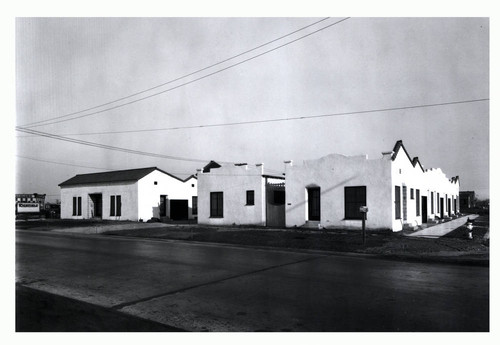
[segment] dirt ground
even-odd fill
[[[396,258],[416,259],[489,265],[489,237],[485,238],[485,234],[489,231],[489,215],[482,215],[474,221],[473,240],[467,239],[467,231],[463,226],[440,238],[418,238],[405,236],[408,232],[393,232],[388,230],[366,231],[365,245],[363,243],[361,230],[347,230],[343,229],[331,230],[315,230],[299,228],[289,229],[270,229],[258,227],[247,227],[239,226],[221,227],[205,226],[194,224],[181,224],[159,228],[151,228],[146,225],[135,229],[103,232],[104,236],[125,236],[142,238],[165,239],[205,242],[305,250],[317,250],[373,254]],[[93,220],[66,220],[49,219],[16,222],[16,228],[44,231],[66,228],[88,226],[101,226],[123,224],[124,222]]]
[[[403,232],[394,233],[390,231],[367,231],[365,243],[363,245],[361,230],[318,230],[296,229],[271,230],[258,228],[183,226],[155,229],[140,229],[105,232],[104,235],[113,236],[126,236],[163,239],[173,239],[190,241],[209,242],[282,248],[375,254],[393,257],[404,256],[408,258],[423,259],[431,259],[440,261],[457,262],[486,263],[489,259],[489,239],[484,239],[484,235],[489,229],[489,216],[482,216],[476,219],[473,234],[473,240],[468,239],[465,227],[461,227],[440,238],[418,238],[405,236]]]

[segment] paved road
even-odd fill
[[[191,331],[461,331],[489,331],[489,269],[482,267],[401,262],[361,256],[341,256],[318,253],[301,253],[206,244],[115,238],[96,235],[68,235],[27,231],[16,231],[16,282],[24,286],[68,297]]]

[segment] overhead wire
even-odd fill
[[[29,160],[47,163],[55,164],[74,167],[89,168],[99,170],[106,170],[110,171],[123,170],[125,169],[114,169],[99,167],[87,166],[74,164],[59,162],[54,161],[46,160],[30,157],[28,157],[20,155],[16,155],[16,157]],[[175,175],[191,175],[194,173],[186,173],[172,172],[168,172]]]
[[[306,26],[300,28],[294,31],[262,44],[258,46],[235,55],[210,65],[187,74],[149,88],[111,101],[78,111],[62,115],[54,118],[37,121],[23,126],[26,127],[31,125],[50,121],[56,119],[63,118],[82,113],[87,111],[92,110],[108,105],[145,93],[161,87],[175,82],[193,75],[234,59],[248,53],[256,50],[263,47],[299,32],[324,21],[331,17],[327,17]]]
[[[16,130],[22,132],[52,139],[75,143],[77,144],[94,147],[115,151],[145,156],[175,160],[193,162],[198,162],[205,163],[208,161],[206,160],[197,159],[167,155],[130,149],[108,145],[76,139],[39,131],[34,130],[20,127],[16,127]],[[231,162],[221,162],[222,163],[233,163]]]
[[[464,100],[458,101],[437,103],[414,105],[398,107],[386,108],[335,113],[303,116],[289,117],[273,119],[267,119],[246,121],[211,124],[171,127],[161,128],[145,129],[118,131],[95,132],[60,134],[63,135],[73,136],[94,135],[121,134],[131,133],[152,132],[176,130],[188,129],[205,128],[231,126],[278,122],[311,119],[328,117],[341,116],[372,113],[414,109],[453,105],[489,101],[489,98],[483,98],[481,99]]]
[[[59,117],[43,120],[34,123],[22,125],[25,128],[29,128],[50,125],[74,120],[106,112],[107,111],[120,108],[132,104],[169,92],[209,77],[257,58],[270,53],[319,32],[349,19],[349,16],[340,20],[316,30],[285,43],[261,53],[228,66],[189,81],[165,90],[121,104],[90,113],[77,116],[67,119],[60,119],[56,121],[51,121],[60,118]],[[47,122],[49,123],[41,123],[41,121]]]

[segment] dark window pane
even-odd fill
[[[420,191],[418,188],[416,191],[416,216],[420,216]]]
[[[361,206],[366,206],[366,186],[358,186],[354,187],[345,187],[344,190],[345,219],[359,219],[359,220],[363,219],[363,214],[359,210]]]
[[[192,213],[193,215],[197,215],[197,196],[193,196],[192,199]]]
[[[395,186],[395,219],[401,219],[401,190],[400,186]]]
[[[246,200],[247,198],[246,203],[248,205],[254,205],[254,192],[253,190],[251,191],[247,191],[246,194]]]
[[[110,197],[110,216],[115,216],[115,196],[113,195],[111,196]]]
[[[116,198],[116,216],[121,216],[121,195],[117,195]]]

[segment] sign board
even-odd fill
[[[366,206],[361,206],[359,210],[359,211],[363,213],[367,213],[368,211],[368,207]]]
[[[39,213],[40,211],[40,205],[37,203],[25,203],[22,202],[17,204],[17,212],[20,213]]]

